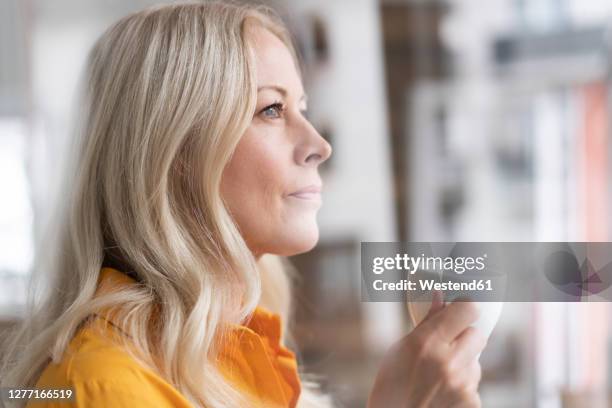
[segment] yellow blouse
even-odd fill
[[[92,322],[78,330],[58,364],[50,363],[44,370],[36,385],[40,389],[60,389],[73,388],[75,397],[71,402],[31,400],[27,407],[45,407],[49,408],[72,407],[122,407],[137,408],[192,407],[176,388],[151,370],[141,365],[111,339],[118,334],[111,320],[107,321],[100,317],[95,317]],[[252,395],[257,402],[256,407],[295,407],[301,390],[295,355],[280,343],[281,333],[280,316],[259,306],[254,312],[250,321],[245,326],[236,326],[219,355],[219,369],[235,386]],[[100,282],[125,284],[134,282],[129,276],[111,268],[102,268]],[[97,330],[96,327],[104,327],[103,331]]]

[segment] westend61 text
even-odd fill
[[[453,281],[440,282],[432,279],[428,280],[423,279],[418,281],[418,283],[407,279],[401,279],[403,280],[392,282],[385,282],[382,280],[375,280],[373,283],[373,288],[378,291],[416,291],[414,290],[429,291],[435,290],[444,291],[492,291],[493,289],[491,279],[476,279],[466,282],[451,282]]]

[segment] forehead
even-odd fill
[[[301,80],[297,71],[293,57],[286,45],[274,34],[268,30],[264,28],[256,26],[249,30],[248,36],[255,58],[256,73],[258,86],[277,85],[285,88],[290,92],[301,92],[302,88]]]

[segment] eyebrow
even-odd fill
[[[281,94],[282,96],[286,98],[288,93],[286,89],[280,86],[276,85],[268,85],[264,86],[258,87],[257,91],[258,93],[263,90],[270,89],[274,90]],[[306,94],[303,94],[300,99],[300,101],[307,102],[308,98]]]

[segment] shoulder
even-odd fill
[[[171,385],[150,369],[142,365],[125,350],[105,337],[99,330],[92,328],[83,328],[77,333],[70,343],[60,361],[49,363],[36,384],[36,388],[73,388],[75,396],[76,407],[104,407],[108,406],[137,408],[142,407],[185,407],[190,406],[186,399]]]

